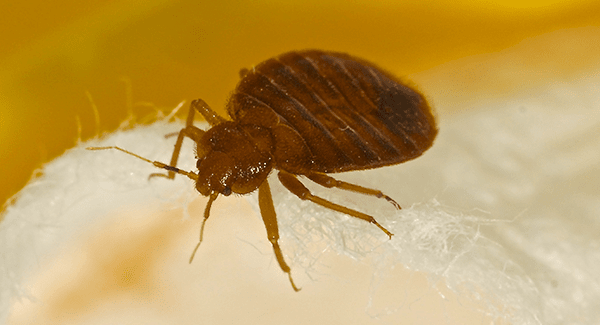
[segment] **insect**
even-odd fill
[[[367,188],[337,180],[326,174],[367,169],[397,164],[418,157],[432,145],[438,131],[433,114],[423,95],[403,83],[399,79],[364,60],[342,53],[313,50],[286,53],[261,63],[251,69],[240,71],[241,79],[227,103],[228,120],[220,116],[200,98],[192,102],[184,128],[179,132],[169,164],[150,160],[118,147],[99,147],[87,148],[93,150],[116,149],[144,160],[169,173],[151,175],[173,179],[177,173],[195,181],[198,192],[209,197],[200,231],[200,237],[190,259],[190,264],[202,240],[204,227],[210,215],[211,205],[219,195],[246,194],[258,190],[260,211],[279,266],[287,275],[294,290],[299,291],[292,278],[291,271],[284,258],[278,242],[279,234],[276,214],[267,177],[275,169],[283,186],[299,198],[374,224],[391,238],[392,234],[371,216],[313,195],[297,177],[302,176],[324,187],[347,190],[385,199],[400,210],[400,205],[379,190]],[[180,170],[176,167],[184,136],[196,142],[198,172]],[[192,125],[196,111],[200,113],[211,126],[206,131]]]

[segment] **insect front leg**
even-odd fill
[[[374,217],[360,212],[334,203],[314,195],[298,180],[296,176],[284,171],[279,171],[278,176],[281,183],[291,192],[303,200],[308,200],[325,207],[366,221],[374,224],[382,230],[387,235],[391,238],[394,235],[377,222]]]
[[[190,110],[194,110],[199,112],[206,120],[211,126],[211,127],[221,123],[226,122],[226,120],[215,112],[210,107],[204,100],[200,99],[195,99],[197,100],[192,101],[191,105]],[[191,125],[189,121],[189,116],[188,119],[188,126]],[[193,117],[192,120],[193,122]]]
[[[291,270],[285,261],[280,247],[278,242],[279,238],[279,234],[276,214],[269,185],[266,179],[259,187],[258,191],[259,205],[263,220],[266,227],[268,237],[273,247],[276,258],[283,272],[287,273],[292,286],[295,291],[299,291],[300,289],[296,287],[291,276]]]
[[[186,126],[179,132],[172,156],[169,166],[176,167],[181,149],[184,137],[186,136],[194,141],[198,143],[205,132],[198,128],[193,125],[196,110],[203,113],[198,107],[198,100],[191,102],[190,107],[186,121]],[[152,173],[148,178],[157,177],[164,177],[170,179],[174,179],[176,173],[172,171],[169,171],[168,174],[158,173]],[[209,106],[203,101],[201,102],[207,107]]]
[[[402,209],[400,205],[390,197],[385,194],[379,190],[367,188],[357,185],[337,180],[327,175],[319,173],[312,173],[305,176],[313,181],[318,184],[325,187],[330,188],[334,187],[346,190],[352,191],[366,195],[370,195],[379,198],[384,198],[398,209]]]

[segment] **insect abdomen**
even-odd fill
[[[423,96],[367,62],[343,54],[317,51],[288,52],[276,58],[265,61],[250,71],[239,83],[233,96],[237,103],[245,101],[245,105],[229,105],[229,112],[233,119],[243,115],[252,115],[257,107],[268,108],[277,114],[280,120],[289,125],[300,134],[313,154],[314,170],[327,173],[363,169],[395,164],[417,157],[431,146],[437,132],[432,112]]]

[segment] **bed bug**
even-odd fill
[[[377,222],[374,217],[334,203],[312,194],[297,177],[303,176],[322,186],[352,191],[385,199],[400,210],[400,205],[380,191],[337,180],[326,174],[368,169],[397,164],[418,157],[431,146],[438,132],[433,114],[425,98],[418,92],[387,72],[364,60],[342,53],[313,50],[289,52],[263,62],[252,68],[240,72],[241,79],[227,103],[228,119],[221,117],[199,98],[191,103],[185,126],[178,134],[170,164],[149,160],[118,147],[97,147],[88,149],[117,149],[149,162],[159,168],[167,170],[168,174],[151,174],[173,179],[177,173],[194,180],[199,193],[209,197],[200,231],[200,239],[190,258],[190,263],[202,240],[205,223],[209,217],[211,206],[219,195],[247,194],[258,190],[258,196],[260,211],[279,266],[287,275],[294,290],[298,291],[278,243],[279,235],[276,214],[267,177],[275,168],[282,185],[299,198],[374,224],[391,238],[393,234]],[[184,136],[193,139],[197,148],[197,172],[185,171],[176,167]],[[200,113],[211,126],[206,131],[192,125],[196,111]]]

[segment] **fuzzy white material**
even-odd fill
[[[281,231],[281,242],[297,284],[304,289],[298,297],[339,275],[322,273],[320,257],[327,251],[347,256],[372,266],[369,286],[359,313],[368,313],[374,317],[387,317],[406,307],[411,302],[378,297],[389,291],[403,292],[411,290],[409,280],[393,276],[401,269],[426,273],[432,288],[441,293],[440,287],[446,286],[463,301],[476,303],[477,312],[515,324],[600,324],[600,122],[600,77],[591,75],[574,83],[551,85],[527,96],[483,108],[474,108],[462,114],[440,117],[440,133],[433,147],[420,158],[398,166],[336,175],[339,179],[382,190],[405,207],[399,212],[383,200],[321,188],[303,180],[315,193],[337,202],[371,214],[396,236],[390,240],[375,226],[302,201],[284,189],[273,175],[270,179]],[[41,262],[115,210],[129,206],[181,207],[198,195],[189,179],[178,177],[174,182],[160,179],[148,181],[148,174],[157,171],[152,165],[117,151],[86,151],[87,146],[117,145],[148,158],[168,162],[174,140],[163,135],[180,129],[181,123],[158,122],[152,125],[114,133],[100,139],[81,144],[45,166],[6,209],[0,228],[0,319],[4,320],[15,298],[37,301],[22,284],[32,275],[42,271]],[[188,170],[195,169],[192,146],[187,142],[178,166]],[[275,285],[291,292],[283,273],[274,272],[280,276]],[[209,224],[219,217],[219,209],[215,206]],[[256,194],[246,197],[256,210]],[[244,288],[223,294],[245,295]],[[260,254],[272,254],[267,245]],[[269,268],[279,269],[273,259]],[[208,225],[205,241],[210,240]],[[219,196],[218,202],[230,199]],[[252,221],[260,225],[260,217]]]

